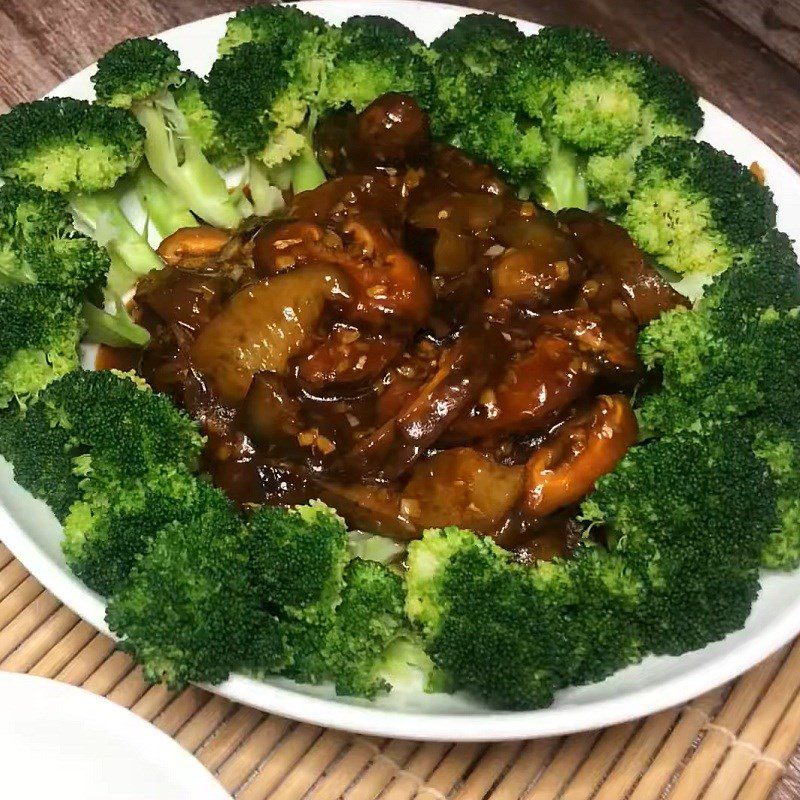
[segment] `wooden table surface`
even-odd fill
[[[571,23],[595,28],[620,48],[642,49],[677,68],[698,86],[700,93],[753,131],[795,166],[800,168],[800,0],[560,0],[461,0],[466,4],[550,24]],[[36,98],[91,62],[122,38],[155,33],[173,26],[241,6],[248,0],[1,0],[0,5],[0,111],[17,102]],[[800,796],[800,761],[796,761],[776,795],[784,798]]]
[[[559,0],[461,0],[467,4],[545,23],[569,23],[595,27],[618,47],[645,50],[680,70],[699,87],[700,93],[752,130],[796,166],[800,166],[800,0]],[[89,64],[118,40],[151,33],[246,4],[247,0],[1,0],[0,5],[0,108],[39,96],[63,79]]]

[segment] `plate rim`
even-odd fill
[[[318,697],[297,690],[237,674],[216,686],[202,684],[203,688],[237,702],[303,722],[374,736],[431,741],[466,742],[517,740],[569,734],[609,726],[647,716],[688,701],[735,678],[773,654],[800,632],[800,596],[765,625],[730,651],[718,654],[710,663],[702,663],[652,686],[627,691],[610,698],[590,701],[582,705],[553,706],[529,711],[496,711],[453,713],[427,713],[389,709]],[[110,635],[104,620],[105,602],[67,570],[56,563],[0,503],[0,528],[3,542],[29,572],[63,603],[103,633]],[[305,0],[295,5],[325,16],[324,9],[354,8],[391,16],[386,10],[395,7],[410,9],[422,7],[421,14],[435,16],[442,11],[455,14],[481,13],[481,9],[424,0],[331,0]],[[800,176],[784,159],[738,121],[708,101],[700,99],[705,114],[723,118],[726,126],[752,139],[800,184]],[[231,16],[232,12],[213,15],[150,35],[184,35],[188,29],[217,23]],[[62,81],[48,95],[70,92],[72,82],[85,82],[94,69],[94,63]],[[528,29],[541,27],[540,23],[500,14]]]

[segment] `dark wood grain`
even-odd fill
[[[800,164],[800,72],[789,62],[800,60],[794,27],[800,28],[799,0],[708,0],[708,4],[679,0],[467,0],[468,4],[550,24],[569,23],[595,27],[619,47],[646,50],[683,72],[697,85],[702,94],[751,129],[796,166]],[[112,44],[129,36],[155,33],[168,27],[238,7],[237,0],[29,0],[4,0],[0,6],[0,108],[41,95],[60,80],[92,62]],[[782,29],[769,31],[767,23],[757,27],[769,8],[781,19]]]
[[[705,4],[711,7],[737,24],[760,41],[766,48],[778,54],[794,66],[800,69],[800,0],[704,0]]]

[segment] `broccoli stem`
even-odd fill
[[[107,248],[112,257],[120,259],[130,270],[138,275],[143,275],[163,267],[163,263],[150,246],[145,237],[136,230],[121,210],[113,191],[105,191],[86,195],[75,195],[70,198],[74,214],[90,229],[93,238]]]
[[[325,173],[317,160],[312,148],[308,147],[292,161],[291,182],[292,188],[295,194],[316,188],[326,181]]]
[[[136,117],[145,129],[145,155],[152,170],[161,181],[181,198],[190,209],[206,222],[217,227],[232,229],[239,225],[241,218],[235,199],[229,193],[223,177],[205,157],[197,143],[189,136],[184,117],[176,108],[169,109],[167,99],[158,103],[141,104],[134,109]]]
[[[189,227],[196,227],[198,223],[186,204],[159,179],[153,173],[146,165],[142,165],[134,176],[134,188],[147,214],[160,236],[165,238],[179,229]]]
[[[86,301],[83,306],[83,315],[87,325],[87,329],[84,339],[89,342],[106,344],[117,347],[144,347],[149,342],[150,334],[146,329],[133,322],[122,302],[118,302],[113,314]]]
[[[557,138],[551,137],[551,158],[538,177],[538,185],[535,193],[540,203],[553,212],[566,208],[587,209],[589,201],[587,185],[583,175],[580,160],[577,153],[563,144]]]
[[[254,214],[261,216],[268,216],[281,208],[285,205],[281,189],[272,183],[268,171],[260,162],[252,158],[248,160],[247,178]]]

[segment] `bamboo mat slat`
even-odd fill
[[[69,683],[107,697],[155,725],[196,756],[237,800],[576,800],[800,800],[800,639],[783,649],[732,684],[645,719],[565,737],[490,744],[420,742],[372,738],[298,723],[235,704],[194,686],[176,694],[161,686],[149,686],[127,655],[115,650],[113,642],[84,622],[47,592],[0,542],[0,670],[33,674]]]

